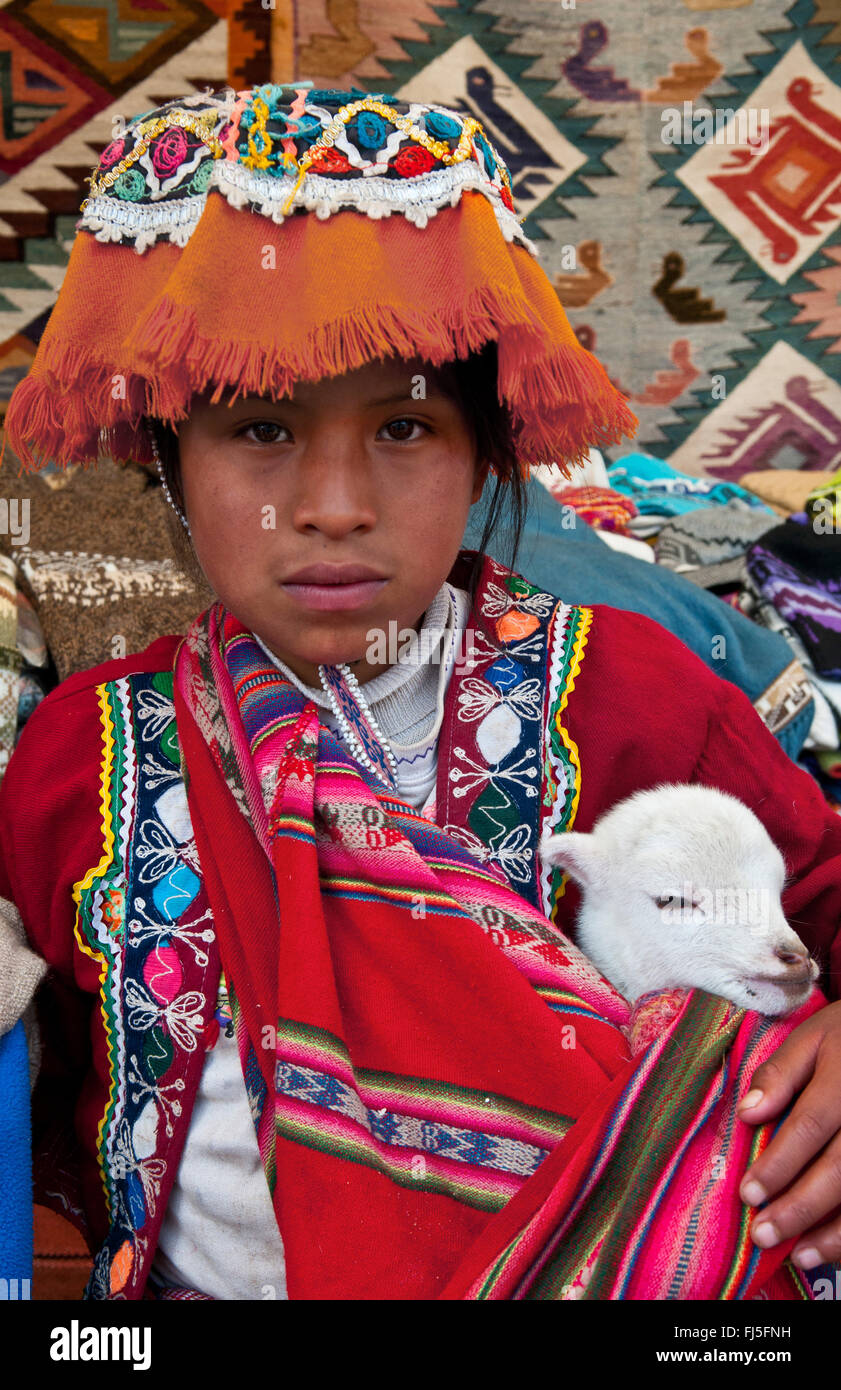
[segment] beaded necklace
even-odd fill
[[[318,673],[322,687],[327,695],[339,726],[343,741],[355,760],[365,766],[395,792],[397,788],[397,762],[362,693],[358,681],[346,663],[335,666],[319,666]]]
[[[368,769],[393,791],[397,791],[398,777],[397,760],[382,730],[375,719],[356,677],[345,663],[335,666],[320,665],[318,669],[319,679],[336,718],[343,741],[355,760]],[[450,600],[452,624],[446,662],[456,638],[456,622],[457,606],[452,588],[448,583],[447,588]]]

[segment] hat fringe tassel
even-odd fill
[[[76,344],[53,346],[37,370],[32,370],[17,386],[11,398],[5,421],[6,436],[25,473],[39,470],[51,461],[63,468],[73,464],[92,465],[104,451],[99,432],[109,433],[112,456],[125,460],[140,456],[132,447],[145,406],[145,382],[136,374],[117,374],[97,361],[87,349]]]
[[[60,465],[96,459],[104,430],[113,457],[149,462],[151,456],[140,422],[144,413],[174,423],[189,416],[192,395],[214,386],[213,403],[227,393],[282,397],[293,393],[296,383],[339,375],[388,356],[417,357],[436,366],[476,350],[492,338],[499,341],[499,398],[510,410],[518,453],[523,463],[556,462],[564,469],[584,458],[592,445],[607,446],[635,433],[637,422],[625,399],[610,382],[600,362],[577,343],[564,343],[559,327],[556,345],[547,353],[545,343],[553,335],[536,309],[529,307],[530,323],[523,324],[524,301],[503,288],[485,285],[445,315],[400,311],[387,304],[359,308],[321,325],[294,351],[287,345],[217,339],[199,335],[194,312],[163,296],[139,323],[125,345],[126,373],[115,376],[79,345],[54,345],[36,376],[31,373],[16,389],[6,421],[10,442],[28,472],[52,458]],[[34,438],[41,444],[37,455],[27,442]]]

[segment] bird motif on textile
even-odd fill
[[[596,240],[584,240],[577,247],[577,263],[583,267],[583,272],[557,274],[553,279],[553,285],[564,307],[582,307],[588,304],[603,290],[613,282],[613,278],[602,266],[602,244]]]
[[[679,323],[722,322],[726,316],[726,310],[716,308],[713,300],[702,298],[699,290],[694,287],[677,288],[677,283],[685,273],[685,260],[678,252],[670,252],[663,259],[662,274],[652,288],[652,293],[659,299],[670,316]]]

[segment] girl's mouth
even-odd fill
[[[304,608],[316,611],[330,611],[351,610],[363,607],[370,603],[388,581],[386,577],[369,567],[351,564],[325,564],[311,566],[293,573],[280,583],[285,593]]]

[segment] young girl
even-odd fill
[[[183,538],[219,598],[188,630],[63,681],[29,719],[0,790],[0,894],[19,912],[31,949],[51,967],[39,999],[43,1060],[34,1100],[39,1194],[80,1225],[94,1254],[90,1298],[800,1298],[811,1292],[804,1273],[840,1256],[841,1005],[816,994],[793,1018],[775,1023],[698,991],[657,996],[632,1010],[573,947],[576,890],[534,853],[544,831],[587,830],[615,800],[662,781],[707,783],[738,795],[763,821],[788,862],[786,909],[821,966],[825,995],[838,996],[841,823],[761,723],[747,699],[651,620],[613,609],[572,607],[460,542],[471,504],[491,488],[490,524],[519,509],[526,466],[548,459],[563,467],[634,429],[625,401],[578,343],[514,213],[508,171],[475,119],[441,107],[304,87],[195,96],[138,117],[101,157],[56,308],[7,419],[11,443],[24,460],[154,459]]]

